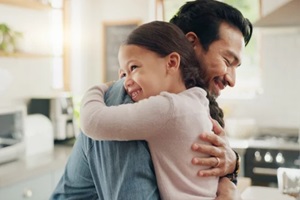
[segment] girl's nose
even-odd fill
[[[128,75],[125,79],[124,84],[125,89],[126,89],[131,86],[132,86],[134,82],[133,81]]]

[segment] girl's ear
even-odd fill
[[[120,67],[118,71],[119,79],[121,79],[122,78],[124,73],[122,69],[121,71]]]
[[[170,73],[178,71],[180,68],[180,56],[177,52],[173,52],[169,54],[168,57],[167,68],[167,72],[172,72]]]

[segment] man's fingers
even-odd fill
[[[223,155],[223,154],[222,150],[217,147],[204,144],[200,144],[194,143],[192,146],[192,150],[198,152],[210,155],[210,156],[215,157],[213,156],[219,157]]]
[[[218,163],[218,159],[217,161],[216,157],[211,157],[207,158],[193,158],[192,163],[196,165],[206,166],[211,167],[211,168],[204,170],[199,170],[197,174],[199,176],[205,177],[206,176],[220,176],[224,174],[224,173],[221,167],[224,163],[220,160],[219,167],[213,167],[216,166]]]
[[[213,124],[213,132],[217,135],[222,135],[222,136],[226,135],[225,132],[219,123],[215,120],[211,118],[210,118]]]
[[[201,135],[200,133],[200,138],[203,142],[204,141],[208,142],[214,145],[215,146],[224,146],[224,141],[221,140],[221,138],[214,134],[210,133],[202,133]]]
[[[192,159],[192,163],[196,165],[206,166],[215,167],[218,165],[218,167],[222,165],[224,162],[220,159],[216,159],[217,157],[201,158],[195,157]]]
[[[212,169],[202,170],[198,171],[197,175],[202,177],[213,176],[220,176],[220,174],[224,174],[223,173],[220,168],[210,168]]]

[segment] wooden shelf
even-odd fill
[[[0,0],[0,4],[5,4],[9,5],[14,6],[25,8],[33,9],[38,10],[48,10],[52,9],[51,5],[44,4],[40,2],[37,0]]]
[[[55,56],[48,54],[34,54],[30,53],[18,52],[9,53],[1,51],[0,52],[0,57],[4,57],[19,58],[48,58],[52,57],[52,58]]]

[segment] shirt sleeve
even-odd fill
[[[161,132],[163,128],[172,117],[174,105],[171,97],[160,95],[139,101],[139,102],[131,104],[125,104],[117,106],[106,106],[103,98],[105,91],[109,88],[104,84],[99,86],[95,86],[88,90],[82,100],[80,114],[80,125],[84,133],[91,138],[98,140],[146,140]]]

